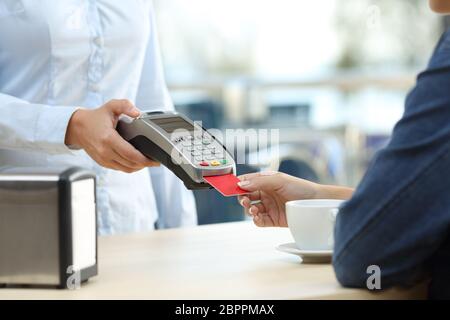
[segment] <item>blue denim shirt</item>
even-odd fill
[[[365,287],[369,274],[366,269],[371,265],[379,265],[381,272],[381,290],[396,285],[410,285],[426,277],[430,277],[429,298],[450,298],[450,29],[441,38],[426,70],[418,75],[416,85],[406,98],[404,116],[395,126],[390,143],[376,155],[365,176],[352,197],[341,209],[337,219],[335,230],[335,247],[333,263],[337,278],[342,285],[352,287]]]

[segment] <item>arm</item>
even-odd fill
[[[354,191],[354,189],[352,188],[342,186],[326,185],[318,185],[317,187],[317,191],[314,197],[314,198],[319,199],[337,199],[346,200],[351,198]]]
[[[76,107],[62,106],[51,106],[40,104],[34,104],[7,94],[0,93],[0,148],[5,149],[16,149],[37,150],[53,154],[64,153],[69,153],[72,151],[65,145],[65,135],[68,124],[73,114],[77,109]]]
[[[345,187],[322,185],[309,181],[291,176],[284,173],[269,171],[247,174],[239,177],[241,181],[238,184],[241,188],[250,191],[248,195],[238,197],[238,200],[245,209],[246,213],[252,216],[256,225],[262,227],[287,227],[287,222],[285,210],[285,203],[292,200],[311,199],[347,199],[351,197],[353,189]]]
[[[87,110],[79,107],[61,106],[53,106],[30,103],[12,96],[0,93],[0,148],[4,149],[27,150],[34,150],[54,154],[71,153],[69,146],[73,148],[82,148],[98,163],[106,167],[127,172],[135,171],[147,166],[153,166],[157,164],[146,158],[119,136],[115,129],[119,115],[123,113],[133,116],[139,116],[139,111],[127,101],[123,100],[111,101],[99,108],[92,110]]]

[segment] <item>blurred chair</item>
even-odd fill
[[[330,162],[336,161],[334,159],[330,159],[330,155],[322,145],[316,141],[311,141],[307,143],[290,143],[279,145],[277,151],[269,149],[263,152],[259,151],[260,154],[265,154],[265,157],[260,157],[259,167],[266,169],[264,170],[279,171],[297,177],[317,182],[328,182],[334,178],[330,176]],[[255,161],[256,153],[251,154],[252,161]]]
[[[193,101],[188,103],[178,104],[175,105],[175,109],[179,112],[186,115],[191,119],[195,121],[202,121],[202,126],[207,129],[214,128],[220,128],[222,125],[223,113],[223,109],[221,104],[211,99],[207,100]]]
[[[327,160],[321,154],[317,154],[307,146],[296,145],[288,149],[284,149],[284,152],[280,155],[280,159],[271,162],[268,168],[270,170],[278,171],[300,178],[317,182],[322,182],[327,180]]]
[[[279,167],[278,171],[300,178],[316,182],[319,182],[319,178],[317,173],[306,161],[298,159],[291,159],[287,158],[282,160]]]

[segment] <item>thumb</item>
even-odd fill
[[[259,190],[268,191],[275,190],[282,186],[281,176],[279,172],[273,171],[265,171],[258,174],[244,176],[242,181],[238,182],[238,186],[243,189],[249,191],[255,191]]]
[[[106,106],[106,107],[110,113],[111,112],[114,116],[119,116],[122,114],[135,118],[139,116],[140,115],[140,111],[130,101],[125,99],[126,100],[113,100],[109,102]]]

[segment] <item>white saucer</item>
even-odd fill
[[[302,260],[303,263],[327,263],[331,262],[332,256],[332,250],[299,250],[296,245],[293,241],[292,243],[288,243],[282,244],[276,247],[276,249],[282,252],[293,254],[299,256]]]

